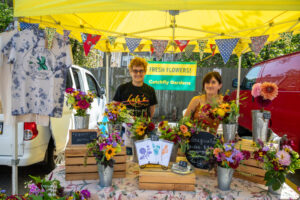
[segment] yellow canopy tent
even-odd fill
[[[149,47],[152,39],[167,40],[191,40],[191,44],[196,44],[196,39],[209,39],[209,43],[214,43],[214,39],[236,38],[240,38],[244,39],[250,43],[249,37],[269,34],[268,43],[279,38],[278,33],[292,31],[296,34],[300,32],[300,0],[248,0],[244,1],[234,0],[131,0],[83,0],[14,0],[14,16],[19,18],[20,21],[32,23],[39,23],[41,27],[55,27],[60,34],[64,30],[71,30],[70,36],[81,41],[80,32],[102,35],[101,41],[95,47],[103,51],[124,51],[122,46],[125,42],[124,37],[141,38],[141,43],[146,45],[143,50],[149,51]],[[16,173],[16,164],[13,167],[13,193],[17,194]],[[107,36],[114,36],[118,37],[116,46],[110,46],[107,42]],[[166,51],[175,51],[171,45]],[[17,152],[13,158],[17,160]],[[174,10],[172,13],[165,10]],[[178,14],[175,10],[181,11]],[[241,56],[238,62],[241,63]],[[247,47],[244,52],[249,50]],[[206,51],[211,52],[207,48]]]

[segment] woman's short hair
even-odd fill
[[[217,83],[222,84],[222,80],[221,76],[219,72],[213,71],[214,72],[210,72],[205,75],[202,81],[202,92],[206,92],[205,91],[204,87],[205,83],[209,83],[212,78],[214,78],[219,82]]]
[[[130,71],[132,70],[133,66],[143,66],[145,71],[147,71],[147,66],[148,64],[145,59],[140,57],[137,57],[133,59],[130,61],[129,67],[128,65]]]

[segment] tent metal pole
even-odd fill
[[[18,194],[18,165],[19,161],[18,156],[18,123],[15,121],[12,128],[13,129],[13,133],[14,135],[12,143],[13,147],[13,152],[11,161],[12,171],[12,193],[13,195]],[[18,27],[18,18],[14,18],[14,28],[17,29]]]
[[[238,72],[238,82],[237,89],[236,100],[236,104],[239,105],[240,91],[241,74],[241,69],[242,53],[239,57]]]
[[[107,102],[111,101],[109,99],[109,54],[110,53],[106,52],[106,96]]]

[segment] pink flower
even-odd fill
[[[74,92],[74,88],[67,88],[65,91],[65,92],[70,94]]]
[[[252,89],[251,94],[253,97],[257,97],[261,95],[261,83],[257,83],[253,85]]]
[[[291,162],[291,157],[289,153],[283,150],[281,150],[276,153],[276,157],[279,159],[279,163],[282,165],[287,166],[289,166]]]
[[[80,100],[78,103],[78,105],[81,109],[85,109],[89,108],[90,104],[85,100]]]

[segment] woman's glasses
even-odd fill
[[[139,74],[144,74],[145,72],[145,70],[133,70],[131,71],[135,74],[141,73]]]

